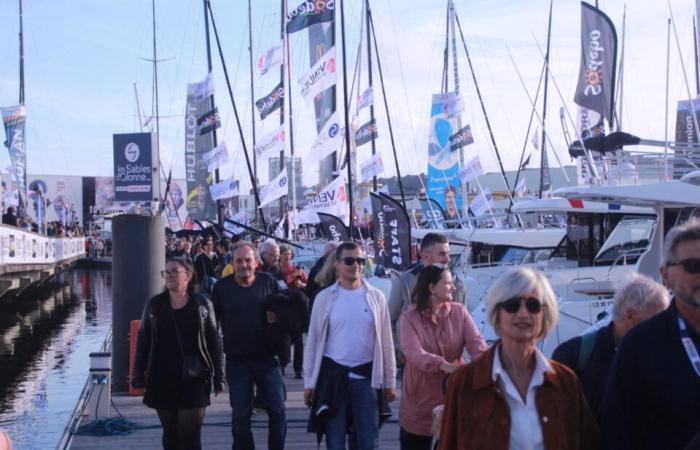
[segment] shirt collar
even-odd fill
[[[553,372],[553,368],[547,359],[538,348],[535,348],[535,354],[536,364],[530,384],[530,386],[538,386],[543,384],[546,373]],[[502,364],[500,357],[500,348],[501,344],[499,343],[494,353],[494,359],[492,371],[492,380],[497,383],[499,376],[506,380],[506,371]]]

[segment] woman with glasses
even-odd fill
[[[420,272],[412,296],[412,304],[402,315],[400,321],[400,339],[406,360],[402,382],[402,394],[399,412],[401,450],[430,450],[432,445],[433,408],[444,403],[443,384],[445,377],[464,364],[463,354],[466,347],[471,358],[475,359],[486,351],[488,347],[467,309],[461,304],[452,302],[454,287],[452,276],[449,269],[440,265],[425,266]]]
[[[506,271],[497,278],[486,295],[485,303],[488,319],[501,339],[477,360],[456,370],[450,378],[440,436],[439,449],[472,449],[506,450],[510,449],[581,450],[596,448],[598,434],[593,416],[586,402],[578,379],[570,369],[543,356],[536,343],[557,325],[558,310],[555,296],[544,274],[532,268],[519,267]]]
[[[134,388],[145,388],[143,401],[148,407],[156,409],[163,428],[162,444],[164,449],[201,449],[201,427],[206,408],[210,403],[212,387],[216,395],[223,390],[223,354],[213,307],[210,301],[194,291],[194,268],[189,258],[170,258],[166,263],[164,291],[151,298],[145,306],[137,338],[137,346],[131,383]]]

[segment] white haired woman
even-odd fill
[[[518,267],[505,272],[498,277],[489,290],[485,302],[489,321],[501,339],[483,355],[470,364],[460,368],[450,377],[439,443],[442,450],[455,449],[479,449],[502,450],[527,448],[532,449],[583,450],[596,448],[597,430],[594,418],[587,404],[577,377],[570,369],[545,357],[537,348],[537,342],[557,325],[558,309],[554,293],[544,274],[532,268]]]

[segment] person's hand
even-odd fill
[[[395,400],[396,398],[396,393],[395,389],[387,388],[383,390],[385,391],[384,392],[385,398],[387,402],[391,402]]]
[[[314,393],[314,389],[305,389],[304,392],[304,402],[306,406],[311,407],[313,402]]]
[[[266,316],[268,324],[269,323],[276,323],[278,319],[276,313],[272,311],[266,311]]]
[[[439,365],[440,370],[441,370],[447,374],[450,374],[454,372],[461,365],[452,363],[446,362],[444,362]]]

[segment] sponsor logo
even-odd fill
[[[603,74],[602,69],[604,48],[600,45],[601,32],[598,30],[593,30],[589,33],[590,43],[589,41],[588,64],[584,74],[586,85],[584,89],[584,95],[589,96],[591,95],[596,96],[602,92]]]
[[[340,129],[339,125],[336,123],[334,123],[334,124],[330,126],[328,132],[328,136],[331,138],[333,138],[339,133]]]
[[[301,92],[303,96],[306,96],[307,94],[315,84],[329,75],[335,74],[336,70],[335,57],[331,56],[328,60],[322,63],[311,73],[307,76],[302,87]]]
[[[335,6],[335,0],[308,0],[303,2],[293,10],[288,13],[287,18],[287,22],[290,22],[298,16],[309,16],[321,14],[327,11],[334,10]]]
[[[284,187],[287,183],[287,177],[282,177],[279,181],[278,183],[279,187]]]
[[[126,145],[124,152],[125,157],[128,162],[133,163],[139,159],[140,155],[140,150],[137,144],[132,142]]]
[[[330,225],[329,227],[329,231],[331,235],[333,241],[337,242],[341,242],[342,238],[341,234],[337,229],[336,225]]]

